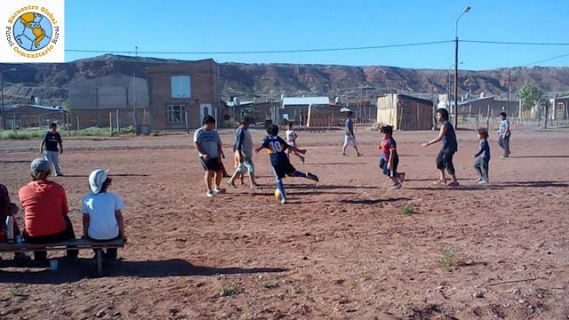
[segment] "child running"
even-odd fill
[[[286,194],[282,180],[285,176],[298,177],[303,177],[318,182],[319,178],[315,175],[311,173],[304,173],[296,170],[291,164],[285,152],[289,148],[295,150],[303,155],[307,150],[301,150],[289,145],[281,138],[278,135],[279,128],[275,125],[272,125],[267,128],[268,135],[263,139],[262,145],[255,149],[255,152],[259,152],[263,149],[268,149],[270,152],[271,163],[276,183],[277,190],[276,195],[278,195],[280,203],[286,203]]]
[[[480,142],[479,151],[474,155],[476,159],[474,166],[479,175],[478,184],[489,184],[489,167],[490,153],[490,149],[488,141],[489,134],[487,128],[480,128],[478,131]]]
[[[405,173],[398,173],[397,170],[399,159],[397,151],[397,146],[396,142],[393,137],[393,127],[388,125],[380,127],[380,132],[384,134],[384,138],[380,147],[381,152],[380,157],[380,163],[379,165],[385,175],[391,179],[394,184],[390,189],[400,189],[404,180]]]
[[[296,140],[298,136],[295,130],[293,130],[293,123],[289,121],[288,124],[288,129],[286,132],[286,141],[289,146],[297,147]],[[293,153],[298,157],[299,157],[302,163],[306,162],[305,161],[305,157],[300,153],[288,147],[287,151],[287,155],[290,159],[290,154]]]

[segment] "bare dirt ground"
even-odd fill
[[[93,168],[111,168],[113,191],[121,195],[128,206],[125,212],[129,242],[119,254],[125,260],[107,268],[105,277],[97,278],[91,252],[82,252],[79,264],[61,261],[58,272],[37,268],[15,268],[4,253],[0,275],[0,319],[444,319],[569,319],[569,130],[514,131],[511,159],[499,159],[500,150],[492,135],[491,186],[480,187],[474,182],[473,155],[478,145],[475,131],[459,131],[459,151],[455,161],[462,186],[452,190],[431,185],[437,177],[433,162],[439,146],[422,149],[419,143],[435,137],[433,132],[396,132],[400,155],[400,170],[407,172],[407,180],[402,190],[386,191],[389,184],[377,168],[379,133],[358,129],[363,157],[340,157],[341,131],[320,133],[300,132],[299,143],[309,149],[305,165],[293,160],[298,169],[318,174],[322,181],[316,185],[306,179],[286,178],[290,203],[280,206],[273,197],[274,186],[266,153],[255,156],[261,189],[230,188],[227,194],[206,199],[201,170],[189,135],[163,137],[65,140],[66,150],[61,160],[66,177],[53,179],[66,188],[77,236],[81,235],[80,199],[87,191],[87,176]],[[29,180],[29,162],[37,155],[37,141],[0,142],[0,181],[9,187],[13,200],[17,200],[17,189]],[[229,131],[223,133],[226,153],[230,154],[232,139]],[[412,214],[402,214],[402,207],[412,207]],[[264,134],[258,130],[253,136],[259,141]]]

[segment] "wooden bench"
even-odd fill
[[[0,252],[6,252],[11,253],[20,252],[43,251],[58,251],[71,249],[82,250],[87,249],[96,250],[97,270],[99,276],[101,276],[103,270],[102,249],[115,248],[123,248],[126,242],[121,239],[119,239],[108,241],[96,241],[85,239],[77,239],[61,242],[41,244],[19,243],[0,243]]]

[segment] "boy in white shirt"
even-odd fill
[[[107,191],[113,180],[107,176],[107,172],[103,170],[97,169],[90,174],[89,179],[89,185],[92,192],[84,196],[82,203],[83,221],[83,228],[85,237],[98,241],[106,241],[120,238],[126,241],[124,222],[121,210],[125,207],[121,198],[117,195]],[[114,260],[117,256],[117,248],[109,248],[104,254],[104,259]]]

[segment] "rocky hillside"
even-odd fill
[[[278,99],[281,94],[291,95],[320,95],[339,96],[346,100],[360,99],[373,96],[378,93],[400,91],[419,94],[446,93],[448,84],[448,70],[419,69],[410,69],[380,66],[365,66],[361,67],[332,65],[258,64],[223,63],[219,65],[223,97],[238,96],[244,99],[255,98],[259,100]],[[99,57],[74,61],[63,64],[32,64],[0,65],[0,70],[11,67],[16,67],[18,71],[5,73],[5,95],[7,103],[28,101],[30,96],[38,96],[43,98],[43,103],[58,104],[66,99],[68,85],[74,81],[116,73],[146,77],[144,69],[152,64],[178,61],[152,58],[139,58],[111,55],[105,55]],[[535,84],[544,91],[552,94],[569,92],[569,68],[532,67],[478,71],[462,71],[459,83],[461,92],[476,95],[481,94],[506,96],[508,88],[508,70],[511,74],[511,89],[514,94],[526,83]]]

